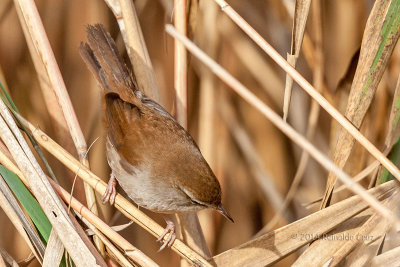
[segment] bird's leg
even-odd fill
[[[101,199],[103,203],[104,204],[108,202],[110,202],[111,205],[113,205],[115,200],[116,194],[116,189],[117,181],[113,172],[111,172],[110,178],[105,192],[101,198]]]
[[[167,217],[165,216],[163,216],[167,224],[167,225],[163,232],[157,240],[157,242],[163,242],[163,244],[158,251],[159,252],[163,250],[166,246],[171,247],[174,242],[176,238],[175,230],[175,226],[174,222]],[[168,237],[164,240],[163,241],[164,237],[169,233]]]

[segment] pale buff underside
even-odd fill
[[[130,174],[121,165],[121,158],[107,137],[106,145],[108,162],[119,184],[128,195],[137,205],[156,212],[169,213],[193,211],[202,209],[203,207],[195,205],[183,191],[169,182],[172,179],[168,178],[151,177],[151,166],[142,164],[138,166],[129,165],[130,167]]]

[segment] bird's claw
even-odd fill
[[[167,221],[167,225],[163,232],[157,240],[157,242],[162,242],[163,244],[158,251],[159,252],[163,250],[166,246],[171,247],[174,242],[176,238],[175,230],[175,226],[173,222],[171,221]],[[163,240],[168,233],[169,233],[168,238],[167,236],[165,240]]]
[[[117,181],[113,173],[112,172],[105,192],[101,198],[101,199],[103,203],[104,204],[108,202],[112,205],[114,204],[116,195],[116,189]]]

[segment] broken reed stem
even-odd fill
[[[315,44],[313,74],[313,86],[320,92],[322,92],[323,85],[324,63],[322,40],[322,21],[320,0],[316,0],[311,3],[313,19],[312,20],[313,24]],[[277,224],[295,195],[297,191],[298,187],[301,182],[307,166],[309,158],[309,156],[307,152],[303,150],[301,154],[299,165],[296,171],[295,176],[287,193],[283,204],[281,208],[267,224],[267,231],[271,230]],[[312,140],[314,137],[320,111],[320,107],[315,100],[311,100],[311,105],[308,123],[306,137],[308,140]]]
[[[223,81],[251,105],[257,109],[279,129],[302,148],[308,152],[313,158],[329,171],[335,173],[342,182],[351,190],[356,194],[357,194],[374,209],[375,209],[378,214],[394,223],[397,219],[393,213],[372,196],[361,186],[352,180],[344,171],[339,168],[326,156],[322,153],[305,138],[294,130],[290,125],[285,122],[273,111],[223,68],[208,56],[192,42],[175,30],[172,25],[167,25],[166,28],[167,33],[182,42],[190,52],[206,65]]]
[[[54,92],[45,92],[45,95],[51,94],[55,94],[58,100],[59,106],[53,105],[54,108],[61,108],[67,124],[70,133],[74,143],[80,160],[82,164],[89,168],[89,163],[87,157],[87,145],[70,99],[60,71],[52,50],[35,3],[33,0],[14,0],[16,8],[20,10],[23,20],[20,24],[25,24],[27,31],[24,32],[30,35],[25,37],[27,39],[31,38],[34,48],[41,59],[42,65],[44,67],[50,86],[42,88],[44,90],[51,88]],[[94,190],[86,184],[84,184],[86,199],[88,205],[95,214],[98,214],[98,210]],[[102,255],[105,256],[105,252],[104,247],[100,240],[95,240],[95,244]],[[39,73],[43,68],[40,68]]]
[[[336,109],[299,73],[267,42],[263,39],[259,33],[254,30],[232,7],[223,0],[213,0],[220,5],[222,10],[267,54],[286,72],[300,85],[303,89],[345,129],[374,157],[398,180],[400,181],[400,170],[380,151],[363,135],[359,131],[354,125],[350,122]]]
[[[16,114],[24,126],[31,131],[32,134],[39,144],[79,177],[90,185],[98,194],[103,195],[108,185],[78,161],[70,154],[43,132],[40,129],[36,128],[21,116]],[[141,227],[154,236],[158,237],[162,234],[164,229],[158,224],[145,214],[129,201],[119,194],[117,194],[114,206],[127,217],[136,223]],[[211,266],[207,260],[194,251],[180,240],[177,238],[171,248],[183,257],[193,264],[200,264],[204,266]]]

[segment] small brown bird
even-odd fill
[[[112,170],[106,193],[102,197],[103,202],[109,201],[112,205],[115,198],[117,181],[127,194],[137,205],[158,213],[175,213],[193,211],[210,208],[216,210],[233,222],[231,216],[226,212],[221,203],[221,189],[219,183],[193,139],[165,109],[148,97],[138,89],[134,72],[129,73],[118,52],[114,41],[100,23],[94,26],[88,25],[87,34],[88,43],[81,43],[80,54],[99,83],[103,90],[107,136],[106,146],[108,162]],[[172,245],[175,239],[175,227],[172,221],[166,219],[167,226],[158,240],[161,241],[169,232],[170,234],[160,249]]]

